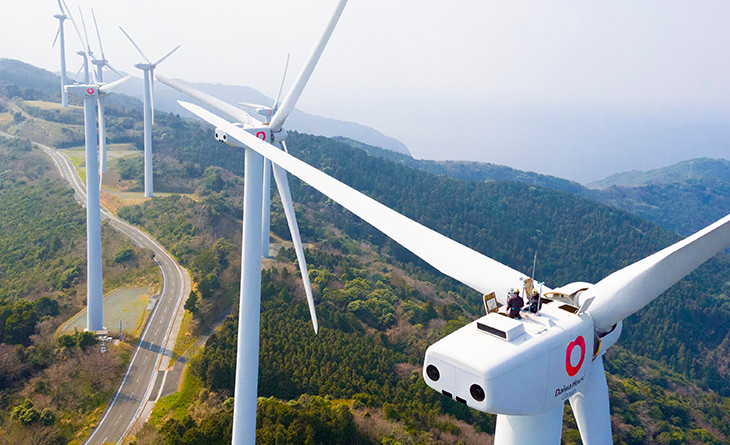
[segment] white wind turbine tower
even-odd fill
[[[730,244],[730,214],[697,233],[654,254],[611,274],[596,284],[574,282],[547,293],[539,314],[525,313],[523,319],[515,320],[498,313],[490,313],[440,340],[427,349],[424,364],[424,378],[427,384],[447,397],[481,411],[497,414],[495,445],[560,444],[564,403],[570,402],[584,445],[612,444],[609,398],[602,356],[619,338],[623,319],[640,310],[676,283]],[[195,105],[181,102],[184,107],[215,126],[217,137],[246,147],[247,161],[252,151],[271,160],[273,164],[285,169],[363,219],[443,273],[486,295],[494,292],[501,305],[506,304],[507,290],[529,279],[526,275],[450,239],[402,215],[284,152],[274,149],[245,130]]]
[[[264,156],[248,148],[245,152],[245,178],[242,238],[242,262],[235,389],[232,444],[255,444],[257,385],[259,353],[260,301],[261,273],[264,179]],[[278,107],[268,123],[262,123],[236,107],[172,80],[157,76],[161,82],[195,98],[238,122],[243,128],[236,127],[274,152],[286,153],[284,122],[293,109],[312,73],[345,7],[347,0],[340,0],[321,37],[290,91]],[[315,332],[318,328],[313,299],[286,173],[283,169],[273,164],[273,172],[282,200],[298,258]],[[215,135],[218,141],[236,143],[229,140],[223,131]],[[275,143],[282,149],[272,148]]]
[[[152,151],[152,126],[154,123],[154,71],[157,66],[177,50],[181,46],[179,45],[160,59],[153,63],[147,58],[138,46],[124,29],[120,27],[121,30],[137,50],[146,62],[136,64],[135,67],[142,70],[144,74],[143,84],[144,102],[144,196],[149,198],[153,197],[153,174]]]
[[[78,51],[75,53],[82,57],[82,65],[77,73],[74,78],[75,81],[79,74],[83,69],[84,75],[84,84],[90,84],[90,73],[88,64],[89,60],[88,54],[84,51]]]
[[[60,54],[61,76],[61,91],[62,107],[68,107],[68,96],[65,87],[67,83],[66,61],[65,52],[64,22],[68,17],[65,13],[60,0],[58,0],[58,3],[61,13],[53,16],[59,20],[59,27],[55,38],[54,39],[53,46],[55,46],[56,41],[60,39],[59,43],[60,45]]]
[[[93,83],[88,82],[83,85],[66,86],[67,93],[84,98],[85,156],[86,170],[87,218],[87,330],[93,332],[104,330],[103,321],[103,286],[102,277],[100,179],[97,141],[96,112],[96,107],[101,97],[109,93],[125,82],[131,80],[131,75],[119,80],[105,85],[100,85],[92,70]],[[69,10],[69,16],[82,43],[83,39]],[[92,56],[81,50],[86,60]]]

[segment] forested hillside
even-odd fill
[[[482,162],[418,160],[344,138],[336,138],[354,147],[362,149],[373,155],[433,174],[477,181],[513,181],[531,185],[539,185],[555,190],[568,192],[625,210],[668,230],[687,236],[703,228],[730,213],[730,161],[719,159],[695,159],[681,162],[674,165],[645,172],[627,172],[617,174],[591,184],[586,187],[574,182],[551,176],[517,170],[509,167]]]
[[[27,140],[0,138],[0,251],[0,444],[66,444],[88,427],[89,418],[97,415],[115,389],[129,353],[125,345],[108,349],[107,354],[101,354],[93,333],[76,333],[58,337],[55,332],[59,325],[86,305],[86,251],[85,211],[74,198],[72,189],[58,175],[50,159]],[[152,260],[120,234],[104,225],[102,232],[104,254],[105,290],[114,285],[144,283],[155,284],[156,268]],[[116,261],[120,252],[128,252],[123,261]]]
[[[303,226],[319,228],[305,234],[305,239],[338,256],[364,253],[348,250],[347,238],[373,244],[386,263],[371,257],[362,268],[377,272],[374,276],[365,272],[351,273],[346,258],[331,257],[323,268],[316,267],[321,254],[311,250],[308,255],[323,328],[317,339],[306,336],[310,328],[302,299],[288,300],[286,288],[276,287],[278,273],[267,272],[263,295],[277,295],[263,304],[261,395],[289,399],[305,393],[356,400],[361,387],[368,400],[350,404],[379,409],[386,420],[398,420],[413,431],[430,430],[432,439],[450,430],[435,419],[447,412],[462,422],[466,413],[451,413],[448,401],[433,400],[427,391],[419,392],[420,379],[386,383],[400,375],[397,370],[417,367],[427,344],[459,326],[481,310],[479,296],[444,277],[440,277],[386,238],[294,178],[291,191],[302,206]],[[287,142],[293,154],[416,219],[521,270],[529,271],[534,246],[540,249],[537,276],[545,276],[551,286],[578,279],[593,281],[680,238],[626,213],[569,194],[512,182],[478,182],[437,177],[377,158],[332,140],[293,133]],[[652,443],[672,435],[692,441],[724,440],[724,429],[701,432],[701,424],[723,425],[726,413],[711,421],[701,413],[720,400],[709,389],[726,395],[728,378],[724,363],[723,341],[728,332],[727,285],[711,287],[718,276],[727,277],[728,261],[722,256],[668,293],[660,302],[627,321],[621,345],[664,363],[651,365],[654,372],[616,375],[611,381],[618,408],[614,421],[618,439],[631,443]],[[215,184],[218,192],[208,193],[204,203],[226,204],[215,212],[220,215],[240,212],[240,197],[233,198],[220,173],[211,178],[208,162],[227,167],[240,174],[243,154],[236,149],[201,141],[188,133],[190,124],[179,122],[177,133],[186,143],[165,145],[163,156],[201,160],[199,168],[207,172],[205,184]],[[214,336],[193,370],[215,396],[231,394],[233,325]],[[420,294],[392,288],[377,274],[394,270],[419,279],[414,289],[435,288],[422,296],[422,312],[437,315],[425,324],[409,319],[407,301],[418,300]],[[351,349],[373,351],[379,343],[388,350],[384,373],[362,368],[347,355]],[[362,349],[346,336],[355,328],[336,314],[356,316],[356,323],[375,335],[376,342]],[[302,296],[292,267],[286,274],[289,292]],[[633,404],[649,394],[665,394],[649,406]],[[678,396],[672,392],[677,386],[696,387],[692,396]],[[660,424],[675,408],[681,414],[679,423]],[[334,329],[331,346],[307,346],[311,340],[320,345],[330,329]],[[482,425],[471,413],[468,423],[491,427],[488,417]],[[675,377],[664,366],[671,366],[685,378]],[[402,391],[390,392],[388,386],[404,384]],[[269,331],[269,316],[281,321]],[[683,289],[692,289],[692,298],[686,298]],[[416,411],[434,413],[428,416],[416,415]],[[285,228],[274,233],[287,237]],[[409,434],[393,436],[405,441]],[[144,209],[127,211],[145,213]]]
[[[283,247],[274,261],[267,262],[262,283],[262,327],[258,432],[262,443],[489,443],[495,417],[475,412],[428,389],[419,373],[425,347],[482,313],[481,296],[435,271],[308,186],[292,178],[292,189],[305,242],[312,244],[307,254],[321,331],[314,336],[291,249]],[[511,181],[479,181],[438,176],[366,152],[339,141],[290,132],[287,142],[291,153],[420,222],[517,269],[530,274],[534,250],[538,249],[537,277],[551,287],[581,280],[592,282],[675,241],[680,237],[628,213],[563,191]],[[679,443],[725,443],[730,433],[730,370],[728,361],[730,341],[730,263],[720,255],[625,323],[623,337],[607,356],[615,442],[628,444]],[[195,291],[187,306],[201,330],[238,296],[243,151],[215,142],[210,128],[159,112],[155,128],[155,180],[159,191],[186,194],[157,198],[118,210],[121,217],[146,228],[194,272]],[[165,402],[174,407],[160,414],[137,438],[137,443],[227,443],[229,438],[236,318],[227,319],[192,363],[181,392]],[[117,109],[110,139],[142,144],[136,112]],[[111,168],[132,182],[141,177],[141,163],[116,163]],[[271,231],[281,238],[289,237],[276,197]],[[564,442],[579,443],[574,421],[566,415]],[[23,111],[25,129],[45,122]],[[22,124],[8,117],[4,127],[11,131]],[[15,106],[27,106],[21,97],[12,102]]]

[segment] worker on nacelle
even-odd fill
[[[510,318],[521,319],[520,312],[524,305],[524,301],[520,294],[520,289],[514,289],[512,293],[507,302],[507,313]]]
[[[533,313],[537,313],[539,309],[540,301],[540,295],[537,289],[533,287],[532,291],[532,295],[530,299],[529,311]]]

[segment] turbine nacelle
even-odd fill
[[[273,132],[269,126],[263,125],[264,126],[246,127],[242,127],[243,130],[255,136],[263,141],[273,144],[276,142],[283,142],[286,138],[288,134],[286,130],[283,128],[278,132]],[[224,142],[235,146],[244,147],[246,146],[234,139],[229,137],[226,131],[220,128],[215,128],[215,139],[220,142]]]
[[[66,91],[70,94],[80,97],[97,97],[103,94],[98,87],[91,85],[71,85],[66,87]]]
[[[453,399],[483,412],[512,415],[532,415],[545,413],[562,404],[582,387],[593,362],[599,355],[600,340],[594,335],[592,318],[586,313],[578,315],[577,307],[557,301],[547,300],[539,315],[527,314],[519,321],[497,313],[491,313],[441,339],[427,349],[424,364],[424,378],[428,386]]]
[[[258,104],[243,102],[237,102],[240,104],[248,107],[253,108],[256,113],[266,118],[267,122],[270,121],[271,117],[276,113],[277,109],[276,107],[267,106]],[[278,97],[277,100],[278,102]]]

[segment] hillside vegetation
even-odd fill
[[[74,440],[88,428],[90,419],[96,418],[116,388],[128,356],[128,346],[110,347],[105,354],[101,353],[93,333],[76,333],[58,337],[55,331],[59,325],[86,306],[86,254],[85,211],[75,200],[72,189],[58,176],[50,159],[27,140],[0,138],[0,235],[0,389],[0,444],[64,444]],[[158,272],[150,256],[105,224],[102,231],[105,289],[133,284],[156,285]]]

